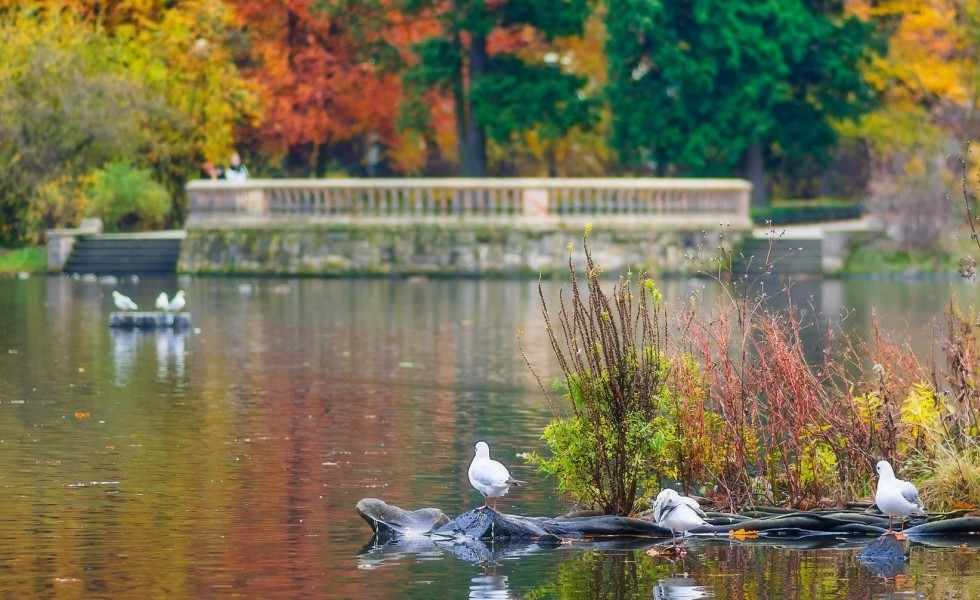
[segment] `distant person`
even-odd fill
[[[224,179],[224,172],[222,168],[208,161],[201,166],[202,178],[214,180]]]
[[[225,179],[233,181],[240,181],[247,180],[249,176],[248,170],[242,162],[240,155],[235,151],[231,156],[229,161],[229,165],[225,172]]]

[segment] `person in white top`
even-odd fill
[[[236,152],[234,152],[229,159],[229,165],[224,174],[225,179],[231,181],[241,181],[249,179],[249,173],[242,161],[240,155]]]

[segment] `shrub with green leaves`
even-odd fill
[[[622,278],[609,297],[603,292],[586,238],[587,286],[584,296],[578,284],[574,262],[570,256],[571,298],[567,305],[562,291],[558,316],[561,332],[555,330],[540,284],[539,289],[548,333],[564,377],[555,386],[570,398],[571,413],[563,416],[548,397],[555,416],[543,435],[552,455],[548,458],[532,453],[528,459],[542,471],[555,477],[559,490],[578,502],[612,514],[627,515],[637,509],[640,500],[656,491],[670,469],[671,447],[676,444],[675,429],[668,414],[673,404],[667,382],[672,368],[664,347],[666,336],[663,298],[650,279],[635,281],[631,273]]]
[[[163,185],[153,180],[150,170],[137,168],[127,163],[116,163],[99,172],[96,180],[89,190],[91,204],[90,215],[102,218],[106,231],[129,231],[157,229],[162,227],[171,209],[171,198]]]

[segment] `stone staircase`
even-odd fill
[[[732,273],[735,276],[747,275],[750,279],[760,276],[775,277],[794,275],[819,276],[823,274],[823,239],[783,238],[772,239],[765,237],[752,236],[746,238],[733,258]]]
[[[166,275],[175,273],[182,243],[187,232],[179,231],[156,232],[133,234],[109,234],[80,236],[75,242],[62,271],[69,273],[104,275]]]

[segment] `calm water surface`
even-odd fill
[[[117,286],[147,308],[160,290],[185,289],[196,330],[187,333],[115,332],[106,327],[114,286],[59,278],[0,279],[0,597],[631,598],[980,598],[980,557],[976,548],[915,548],[904,572],[881,574],[858,562],[853,545],[809,549],[694,541],[686,558],[675,563],[647,556],[644,546],[575,545],[562,548],[410,545],[374,548],[368,526],[353,510],[358,499],[373,496],[407,509],[436,506],[453,516],[482,502],[465,477],[474,442],[483,438],[516,475],[533,482],[502,501],[505,511],[548,516],[568,510],[546,481],[521,464],[516,453],[544,448],[538,436],[551,416],[517,350],[515,333],[523,329],[529,356],[549,381],[557,375],[542,326],[535,282],[491,281],[146,279]],[[848,327],[867,332],[873,303],[887,329],[911,334],[919,351],[932,347],[930,323],[952,293],[969,295],[963,283],[856,282],[801,282],[792,293],[834,319],[849,306]],[[663,283],[667,299],[682,300],[703,283],[680,280]],[[560,284],[545,284],[553,299]]]

